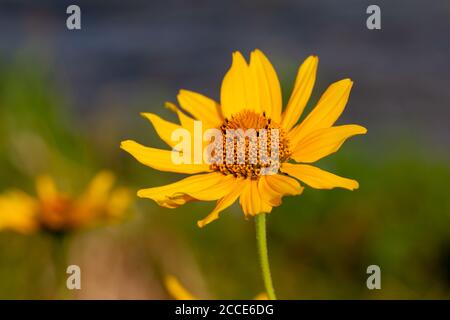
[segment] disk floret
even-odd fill
[[[272,173],[277,173],[281,162],[286,161],[289,157],[289,153],[288,142],[284,130],[275,122],[271,119],[267,117],[265,113],[259,114],[252,111],[243,111],[232,116],[230,119],[226,118],[220,128],[222,135],[222,145],[220,149],[223,153],[222,157],[219,157],[220,161],[213,162],[210,169],[220,172],[225,175],[231,175],[245,178],[256,179],[263,174],[269,174],[270,169],[276,171]]]

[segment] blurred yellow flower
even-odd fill
[[[197,300],[200,299],[189,292],[189,291],[185,289],[181,283],[174,276],[168,275],[165,279],[165,285],[168,292],[174,299],[179,300]],[[253,299],[256,300],[268,300],[268,296],[264,293],[260,293]]]
[[[255,130],[258,136],[262,136],[263,130],[267,135],[267,149],[277,150],[276,160],[271,163],[254,163],[249,160],[250,153],[247,139],[245,146],[245,163],[202,163],[194,154],[194,161],[174,164],[172,151],[146,147],[132,140],[123,141],[120,146],[143,164],[158,170],[195,175],[168,185],[140,190],[137,196],[154,200],[161,206],[175,208],[190,201],[217,201],[216,206],[212,212],[202,220],[198,221],[198,226],[202,227],[218,218],[220,212],[230,206],[239,198],[239,202],[246,217],[271,212],[272,208],[280,205],[283,195],[300,195],[304,189],[296,179],[316,189],[331,189],[337,187],[353,190],[358,188],[358,181],[344,178],[310,165],[315,162],[337,151],[347,138],[360,134],[365,134],[367,130],[358,124],[333,126],[345,108],[353,82],[349,79],[338,81],[329,86],[314,108],[299,125],[297,123],[307,104],[315,83],[318,60],[316,56],[309,56],[299,68],[293,91],[283,112],[280,83],[273,67],[262,51],[256,50],[251,53],[249,64],[239,52],[233,53],[232,65],[222,81],[220,103],[195,92],[181,90],[177,96],[181,109],[170,103],[166,105],[178,114],[180,124],[169,122],[151,113],[143,114],[153,125],[159,136],[171,147],[178,148],[178,142],[173,141],[173,133],[180,128],[186,129],[194,136],[193,143],[195,150],[196,134],[206,139],[203,134],[209,129],[214,128],[223,133],[222,141],[226,141],[228,130]],[[276,164],[275,174],[262,174],[263,170]],[[233,153],[231,159],[239,158],[238,150]],[[277,133],[277,139],[271,138],[273,133]],[[196,121],[201,121],[202,126],[199,128]],[[184,148],[182,156],[190,157],[190,154],[184,154]],[[298,163],[289,163],[290,159]],[[201,147],[205,142],[200,140]]]
[[[58,190],[52,178],[48,176],[42,176],[37,179],[36,183],[37,197],[33,197],[20,191],[8,191],[0,195],[0,230],[7,229],[26,234],[39,230],[45,230],[53,232],[64,232],[90,226],[96,223],[109,222],[120,217],[129,206],[131,199],[128,191],[124,188],[112,189],[115,178],[110,172],[102,171],[95,176],[82,194],[76,198]]]

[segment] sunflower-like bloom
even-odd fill
[[[168,275],[165,279],[165,285],[168,292],[174,299],[179,300],[199,300],[199,298],[194,295],[185,288],[174,276]],[[253,299],[256,300],[268,300],[267,294],[265,293],[260,293]]]
[[[39,230],[43,230],[57,233],[70,231],[90,226],[96,223],[109,222],[120,218],[129,206],[131,199],[128,191],[124,188],[117,188],[113,190],[114,176],[109,172],[104,171],[97,174],[92,180],[84,192],[77,198],[58,190],[52,178],[48,176],[41,176],[36,181],[37,196],[35,197],[18,190],[8,191],[0,195],[0,230],[11,230],[25,234],[29,234]]]
[[[180,108],[171,103],[165,105],[177,113],[180,123],[178,124],[167,121],[152,113],[142,113],[152,123],[158,135],[171,147],[177,149],[177,142],[173,140],[173,132],[181,128],[187,129],[194,136],[193,140],[194,149],[205,142],[195,140],[195,135],[202,134],[209,128],[215,128],[221,131],[226,142],[228,129],[254,129],[259,137],[265,131],[268,150],[276,144],[275,149],[278,153],[276,171],[271,174],[263,174],[264,164],[251,162],[248,156],[243,163],[203,163],[194,157],[194,162],[174,163],[170,150],[164,150],[146,147],[132,140],[123,141],[121,147],[143,164],[158,170],[194,175],[169,185],[139,190],[138,196],[152,199],[162,206],[169,208],[175,208],[189,201],[218,201],[212,212],[202,220],[198,221],[198,226],[202,227],[219,217],[219,213],[238,200],[246,217],[271,212],[272,208],[280,205],[283,195],[300,195],[304,189],[297,180],[317,189],[331,189],[337,187],[353,190],[359,187],[357,181],[341,177],[318,168],[310,164],[337,151],[347,138],[360,134],[365,134],[367,130],[360,125],[334,125],[346,106],[353,82],[349,79],[344,79],[330,85],[312,110],[301,123],[297,123],[307,104],[315,83],[318,60],[316,56],[309,56],[299,68],[293,91],[283,111],[280,83],[273,67],[262,51],[256,50],[251,53],[249,64],[239,52],[233,53],[232,66],[223,78],[219,103],[198,93],[185,90],[181,90],[177,96]],[[271,140],[271,132],[278,132],[278,140]],[[202,127],[196,126],[196,121],[201,121]],[[251,156],[247,148],[244,155]]]

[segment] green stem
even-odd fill
[[[276,300],[275,292],[273,286],[270,269],[268,255],[266,233],[266,213],[262,213],[255,216],[256,236],[259,256],[262,274],[267,294],[270,300]]]
[[[55,299],[65,299],[67,296],[66,277],[67,259],[68,239],[68,235],[61,233],[62,234],[51,234],[51,238],[53,249],[53,255],[55,287]]]

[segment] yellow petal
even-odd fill
[[[237,199],[240,196],[242,187],[246,183],[241,179],[235,179],[234,183],[230,188],[231,192],[222,198],[218,200],[216,206],[212,212],[207,216],[203,219],[197,222],[198,226],[201,228],[213,221],[219,218],[220,212],[232,205]]]
[[[38,204],[36,200],[24,193],[19,191],[10,191],[0,195],[0,230],[10,230],[25,234],[28,234],[34,231],[38,228],[38,221],[36,217],[38,208]]]
[[[182,205],[189,201],[195,200],[210,201],[219,199],[230,193],[235,179],[233,176],[224,176],[220,173],[214,172],[205,174],[191,176],[171,184],[163,186],[139,190],[138,195],[140,197],[149,198],[155,201],[162,206],[172,208]]]
[[[121,143],[121,148],[128,152],[134,157],[141,163],[157,170],[164,171],[180,173],[185,173],[190,174],[210,171],[209,164],[175,164],[172,160],[172,151],[146,147],[134,141],[130,140],[126,140]]]
[[[76,219],[81,221],[90,222],[89,220],[97,218],[97,215],[104,212],[105,209],[109,200],[110,192],[113,186],[115,179],[114,175],[108,171],[101,171],[92,179],[85,191],[77,200],[74,206],[78,213]]]
[[[169,102],[166,102],[166,107],[177,114],[179,118],[182,128],[188,130],[191,136],[191,146],[194,146],[196,142],[196,138],[200,134],[196,130],[194,124],[194,119],[187,115],[175,105]],[[207,140],[203,140],[204,135],[207,130],[212,128],[207,122],[202,121],[201,127],[202,131],[200,135],[201,140],[202,144],[202,150],[206,150],[204,149],[211,144],[211,139]],[[176,147],[179,142],[175,142],[172,147]]]
[[[132,201],[132,199],[129,190],[123,187],[122,188],[118,188],[112,191],[107,206],[107,213],[108,217],[113,218],[120,218],[129,207]]]
[[[284,163],[281,167],[281,171],[286,173],[302,181],[312,187],[318,189],[332,189],[338,187],[347,189],[352,190],[357,189],[359,186],[358,182],[354,180],[341,177],[313,166],[300,164],[294,164]]]
[[[342,126],[337,126],[329,128],[321,129],[314,131],[306,136],[295,146],[291,156],[295,161],[309,163],[314,162],[337,151],[348,138],[360,134],[366,134],[367,129],[358,125],[344,125]]]
[[[180,123],[182,127],[189,130],[189,131],[193,131],[194,125],[194,119],[190,117],[183,112],[174,104],[170,102],[165,102],[165,107],[172,111],[176,113],[179,119]]]
[[[298,195],[302,193],[303,189],[300,185],[295,179],[288,177],[284,175],[276,174],[277,175],[262,176],[259,180],[259,188],[262,199],[266,202],[273,207],[281,205],[281,200],[283,196],[288,195]]]
[[[240,199],[240,204],[243,211],[246,217],[250,216],[254,216],[260,213],[267,213],[271,212],[272,208],[269,204],[262,199],[258,186],[258,180],[247,180],[241,194]]]
[[[281,89],[278,77],[274,68],[268,59],[260,50],[257,49],[251,53],[250,62],[250,69],[254,76],[257,82],[261,110],[266,113],[267,116],[275,121],[275,122],[280,123],[282,104],[282,100]]]
[[[177,97],[180,105],[185,110],[191,114],[194,118],[203,122],[203,127],[208,128],[219,128],[223,121],[223,117],[220,113],[219,104],[213,100],[209,98],[198,93],[186,90],[180,90],[180,91]]]
[[[302,193],[303,189],[303,188],[296,180],[291,178],[284,175],[276,174],[277,175],[273,175],[267,176],[267,182],[270,187],[277,193],[283,195],[298,195]]]
[[[196,300],[197,298],[193,296],[190,292],[186,290],[176,278],[172,276],[166,276],[165,279],[165,285],[167,290],[171,296],[177,300]]]
[[[239,199],[239,203],[246,217],[253,214],[252,203],[252,197],[253,197],[250,191],[251,191],[251,179],[250,181],[246,181]]]
[[[38,196],[42,201],[51,201],[56,198],[57,198],[59,193],[58,192],[55,184],[53,179],[49,176],[48,175],[44,175],[39,177],[36,179],[36,188]]]
[[[282,195],[274,190],[268,183],[267,180],[267,176],[263,176],[259,178],[258,185],[261,194],[264,201],[268,203],[270,205],[274,207],[278,206],[282,203],[281,202]]]
[[[165,120],[156,115],[152,113],[141,113],[141,115],[149,120],[152,124],[154,126],[155,130],[161,139],[170,146],[173,147],[177,144],[177,141],[173,141],[171,138],[173,132],[178,129],[182,128],[181,126]]]
[[[334,83],[330,86],[322,96],[316,106],[306,118],[288,134],[288,139],[294,147],[303,137],[316,130],[331,127],[336,121],[342,113],[347,103],[353,83],[350,79],[345,79]]]
[[[114,175],[108,171],[102,171],[95,175],[89,184],[85,192],[85,196],[94,201],[98,201],[102,200],[106,200],[112,187],[114,183],[115,179]]]
[[[72,227],[82,227],[97,222],[102,222],[101,219],[108,218],[108,204],[110,200],[110,195],[115,179],[114,175],[108,171],[101,171],[94,176],[84,192],[80,197],[73,201],[71,208],[66,213],[64,222]],[[53,220],[55,216],[50,215],[52,211],[50,209],[45,217],[48,221]]]
[[[318,64],[318,56],[309,56],[299,68],[295,83],[294,88],[286,108],[282,116],[282,127],[288,132],[298,121],[311,95],[315,83]]]
[[[254,76],[250,71],[249,67],[244,58],[240,52],[234,52],[233,57],[232,66],[225,76],[222,83],[221,90],[221,99],[222,113],[226,118],[230,118],[232,115],[244,110],[249,110],[257,112],[261,112],[259,101],[259,97]]]

